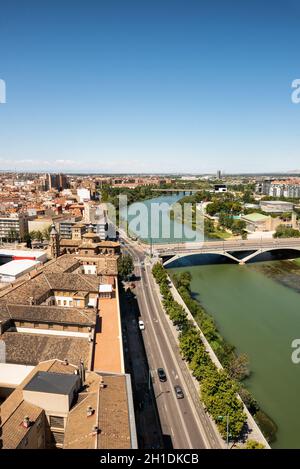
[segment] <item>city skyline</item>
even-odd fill
[[[227,173],[263,173],[297,171],[299,136],[298,127],[300,106],[292,102],[292,82],[300,76],[297,54],[300,37],[298,25],[300,14],[299,7],[294,0],[273,2],[272,9],[256,0],[251,2],[199,2],[176,0],[169,9],[169,2],[119,2],[74,2],[71,10],[65,1],[54,6],[45,1],[42,8],[36,0],[31,0],[25,5],[15,0],[2,7],[0,23],[0,78],[6,82],[6,103],[0,105],[0,164],[2,169],[21,171],[38,171],[124,173],[214,173],[220,168]]]

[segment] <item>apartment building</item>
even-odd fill
[[[265,180],[256,184],[256,192],[260,194],[275,197],[296,198],[300,198],[300,178],[290,178],[283,180]]]
[[[27,215],[23,214],[12,213],[11,216],[0,216],[0,240],[9,240],[7,241],[24,239],[24,237],[28,232],[28,219]]]

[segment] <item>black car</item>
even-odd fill
[[[163,382],[167,381],[167,377],[163,368],[158,368],[157,370],[158,376],[160,381]]]
[[[174,388],[177,399],[181,399],[184,398],[184,394],[181,387],[179,385],[175,385]]]

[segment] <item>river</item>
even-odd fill
[[[169,266],[170,273],[188,270],[192,276],[191,288],[196,298],[214,318],[221,333],[226,340],[236,346],[238,352],[246,353],[250,360],[251,375],[247,380],[246,384],[265,412],[274,420],[278,427],[277,438],[271,447],[278,448],[300,448],[300,407],[298,402],[300,398],[300,364],[294,364],[291,359],[292,350],[291,345],[293,340],[300,337],[300,266],[289,260],[271,260],[254,262],[244,265],[232,264],[220,257],[203,255],[184,258]]]

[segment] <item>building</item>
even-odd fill
[[[82,364],[75,365],[66,360],[53,359],[41,362],[33,369],[27,375],[0,407],[1,415],[1,441],[3,449],[117,449],[137,449],[137,439],[130,376],[126,374],[100,373],[86,371]]]
[[[24,239],[25,235],[28,234],[28,219],[27,215],[23,214],[15,214],[15,213],[10,216],[0,217],[0,241],[4,240],[7,241],[19,240]]]
[[[47,254],[45,251],[41,250],[37,250],[29,249],[25,250],[17,249],[8,249],[2,248],[4,249],[0,249],[0,265],[4,264],[13,260],[20,260],[27,259],[35,261],[40,261],[38,262],[43,263],[47,261]]]
[[[224,184],[218,184],[214,185],[214,192],[217,193],[222,193],[227,192],[227,186]]]
[[[218,170],[217,173],[216,178],[217,176],[218,181],[219,180],[222,178],[221,171],[222,170]]]
[[[29,233],[33,231],[40,231],[42,232],[48,229],[52,224],[52,218],[40,217],[39,218],[35,218],[32,220],[28,220],[28,229]]]
[[[281,198],[279,197],[292,198],[300,198],[300,178],[288,178],[290,179],[274,180],[267,179],[261,182],[257,183],[255,189],[258,194],[267,195],[267,196],[276,197]]]
[[[52,190],[54,189],[58,191],[61,191],[67,188],[68,188],[68,181],[66,175],[62,174],[52,174],[48,173],[45,178],[45,190]]]
[[[89,189],[85,188],[78,188],[77,190],[77,194],[79,198],[79,202],[85,202],[90,200],[91,198],[91,193]]]
[[[284,222],[278,218],[272,218],[271,216],[267,216],[259,213],[250,213],[252,214],[244,215],[240,219],[246,222],[246,230],[249,232],[262,231],[260,232],[270,231],[274,231],[278,225],[282,224]]]
[[[275,213],[292,212],[294,208],[294,204],[290,202],[282,201],[267,201],[261,200],[260,203],[260,207],[262,211],[269,213]]]
[[[35,269],[40,263],[35,260],[24,259],[19,260],[13,260],[5,264],[0,266],[0,282],[5,283],[11,283],[13,282],[23,275]]]

